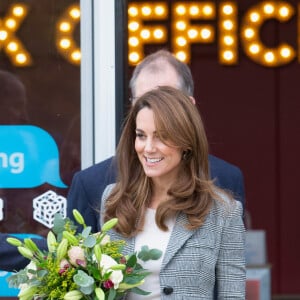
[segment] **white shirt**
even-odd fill
[[[163,231],[156,226],[155,218],[156,210],[148,208],[146,212],[144,230],[136,236],[135,241],[135,251],[140,251],[142,246],[147,246],[151,249],[155,248],[161,250],[163,253],[159,260],[151,260],[144,262],[139,260],[139,262],[143,267],[152,273],[146,277],[143,285],[139,286],[139,288],[152,293],[146,296],[140,295],[133,293],[129,293],[126,299],[133,300],[156,300],[160,299],[160,285],[159,274],[164,254],[166,250],[167,246],[175,220],[173,218],[166,221],[166,224],[169,229],[168,231]]]

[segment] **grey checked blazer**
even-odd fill
[[[214,286],[216,282],[218,292],[217,299],[245,299],[245,279],[246,275],[244,247],[245,245],[245,231],[242,219],[242,208],[241,203],[237,201],[231,202],[225,197],[225,203],[216,201],[201,228],[194,230],[188,230],[184,227],[188,223],[186,215],[182,213],[178,215],[165,253],[163,259],[160,274],[161,299],[165,300],[200,299],[204,299],[209,300],[214,298]],[[133,253],[134,249],[135,238],[126,239],[127,244],[124,249],[124,254]],[[113,184],[106,187],[102,199],[102,209],[107,198],[114,185]],[[125,239],[121,235],[112,230],[109,233],[112,240],[121,239]],[[103,221],[101,217],[101,224]]]

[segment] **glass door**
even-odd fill
[[[74,173],[81,168],[81,142],[80,125],[81,121],[80,74],[80,4],[70,0],[58,1],[54,0],[16,1],[0,0],[0,147],[0,231],[11,233],[37,233],[42,235],[51,228],[54,214],[58,211],[66,215],[66,195]]]
[[[125,0],[80,1],[66,0],[0,0],[0,234],[11,233],[26,236],[45,236],[53,224],[54,215],[58,212],[66,217],[67,205],[67,195],[74,173],[114,154],[117,137],[123,114],[123,103],[126,98],[125,77],[125,61],[127,57],[125,49],[126,16],[127,9]],[[2,289],[0,296],[15,296],[17,291],[5,290],[5,278],[8,274],[0,270],[0,285]]]

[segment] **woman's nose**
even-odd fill
[[[155,146],[152,139],[147,139],[145,146],[145,151],[148,152],[153,152],[155,148]]]

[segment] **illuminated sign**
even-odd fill
[[[244,50],[246,54],[259,64],[266,66],[277,66],[284,65],[292,61],[296,55],[295,51],[292,46],[285,43],[280,44],[275,48],[267,48],[260,39],[260,29],[266,20],[271,19],[276,19],[281,23],[289,20],[294,14],[294,8],[286,2],[278,2],[267,2],[255,5],[245,14],[241,29],[242,37],[241,39]]]
[[[288,64],[296,58],[297,52],[291,45],[282,41],[275,47],[267,47],[262,41],[260,35],[262,26],[271,18],[281,23],[289,22],[295,14],[294,6],[285,1],[264,1],[254,5],[247,10],[238,23],[238,3],[231,1],[224,1],[217,4],[210,1],[196,1],[190,2],[183,1],[171,3],[171,13],[167,2],[130,2],[128,6],[128,60],[130,65],[135,65],[144,58],[144,45],[149,44],[163,44],[170,40],[173,52],[177,58],[185,62],[189,62],[191,58],[191,45],[213,43],[218,36],[218,59],[221,64],[229,66],[237,64],[239,53],[239,42],[248,58],[260,65],[268,67],[276,67]],[[28,9],[27,5],[19,3],[11,5],[5,17],[0,20],[0,46],[10,58],[12,63],[17,66],[27,66],[31,64],[32,59],[28,51],[16,36],[17,30],[26,16]],[[79,65],[81,57],[80,50],[73,37],[74,31],[80,20],[80,8],[78,4],[73,4],[63,12],[56,25],[56,49],[66,60],[75,65]],[[300,29],[300,16],[296,23]],[[300,37],[298,37],[298,46],[300,49]],[[298,48],[298,57],[300,62],[300,52]],[[170,24],[169,30],[166,23]],[[300,12],[300,4],[297,8]],[[217,25],[212,23],[217,21]]]
[[[78,5],[74,4],[67,8],[66,12],[64,12],[60,19],[59,19],[57,23],[56,40],[56,46],[60,54],[61,54],[70,62],[77,65],[80,65],[81,55],[80,50],[73,38],[73,33],[76,26],[80,20],[80,9]]]
[[[190,46],[194,43],[210,43],[215,41],[216,37],[216,29],[218,32],[218,58],[220,63],[224,65],[233,65],[237,63],[238,59],[238,7],[236,3],[231,1],[221,2],[218,6],[213,2],[198,2],[175,2],[172,6],[171,30],[172,38],[171,43],[172,49],[177,58],[185,62],[189,62],[191,54]],[[288,3],[284,1],[265,1],[250,7],[241,19],[240,40],[246,55],[256,63],[269,67],[285,65],[295,59],[296,53],[292,46],[286,43],[279,44],[277,47],[269,48],[262,43],[260,36],[260,31],[263,24],[270,19],[274,19],[282,23],[289,21],[294,16],[294,8]],[[128,8],[129,56],[129,62],[134,65],[143,59],[143,45],[151,43],[159,43],[166,40],[167,28],[156,24],[150,25],[146,23],[149,20],[166,20],[169,15],[168,8],[164,2],[159,3],[157,2],[152,4],[146,3],[130,3]],[[218,25],[217,29],[213,25],[204,24],[218,19]],[[157,38],[153,33],[158,30],[162,31],[162,37]],[[144,32],[149,32],[146,39]],[[201,24],[196,24],[196,21],[201,21]]]
[[[27,66],[31,65],[31,55],[26,49],[21,42],[16,36],[15,34],[17,30],[20,26],[27,14],[28,7],[24,4],[15,4],[10,7],[6,15],[3,19],[0,19],[0,51],[2,47],[7,54],[11,61],[13,65],[20,66]]]
[[[30,54],[23,45],[20,40],[16,37],[16,33],[22,22],[27,15],[28,9],[27,5],[20,3],[15,3],[10,6],[6,15],[3,19],[0,19],[0,50],[3,49],[10,59],[13,65],[20,67],[30,66],[32,63],[32,59]],[[76,65],[80,65],[81,55],[80,50],[73,37],[73,33],[76,26],[80,20],[80,9],[78,4],[73,4],[66,9],[56,23],[56,47],[59,53],[69,62]]]

